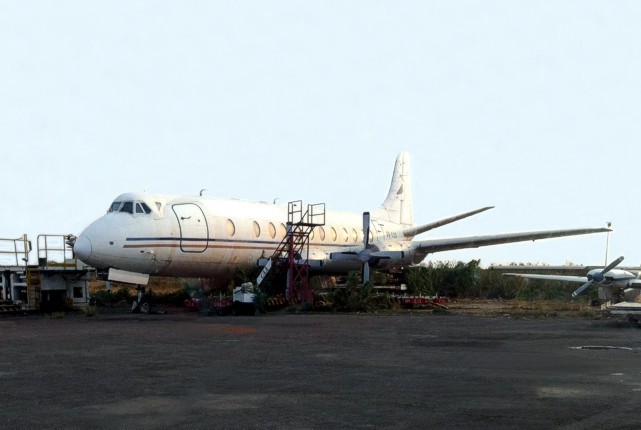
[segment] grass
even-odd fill
[[[183,284],[182,280],[173,278],[151,278],[148,286],[154,293],[163,295],[173,293],[183,288]],[[89,282],[88,288],[90,295],[92,295],[97,292],[106,291],[106,282],[102,280],[93,280]],[[136,296],[137,294],[136,286],[122,283],[111,282],[110,289],[115,292],[120,289],[124,288],[129,290],[130,296]]]

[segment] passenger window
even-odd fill
[[[355,244],[358,240],[358,234],[356,230],[354,228],[352,231],[352,239]]]
[[[334,240],[334,243],[337,239],[337,233],[334,227],[331,227],[330,230],[330,236],[333,242]]]
[[[259,237],[261,233],[261,230],[259,225],[255,220],[253,223],[253,227],[254,233],[256,237]]]
[[[228,219],[226,224],[226,228],[229,235],[230,236],[234,236],[235,234],[235,225],[231,219]]]
[[[276,228],[274,224],[270,222],[268,226],[269,228],[269,233],[271,237],[271,238],[275,238],[276,234]]]
[[[319,225],[318,229],[319,233],[319,237],[321,241],[324,241],[325,239],[325,231],[322,226],[321,228]]]
[[[125,201],[120,209],[120,212],[124,212],[128,213],[133,214],[133,202],[129,201],[126,202]]]
[[[285,225],[281,223],[280,225],[281,235],[283,239],[285,237],[287,233],[287,229]]]

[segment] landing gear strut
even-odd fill
[[[133,313],[140,313],[149,314],[151,310],[151,304],[149,301],[148,297],[145,296],[146,290],[145,286],[137,286],[137,299],[133,300],[131,309]]]

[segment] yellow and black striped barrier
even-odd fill
[[[271,297],[267,299],[267,306],[274,307],[284,306],[288,304],[287,303],[286,299],[282,296],[274,296],[276,297]]]
[[[17,312],[21,311],[21,306],[19,305],[0,305],[0,313],[8,313]]]

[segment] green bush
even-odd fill
[[[257,287],[254,287],[254,302],[255,308],[257,313],[265,313],[268,302],[268,297],[266,293],[261,289]]]
[[[154,297],[155,303],[163,304],[173,306],[180,306],[187,300],[191,298],[189,291],[184,288],[168,293],[164,294],[159,294]]]
[[[412,266],[404,269],[403,273],[409,294],[438,295],[453,297],[491,299],[546,300],[570,300],[572,291],[579,285],[572,283],[554,281],[528,280],[523,278],[502,276],[503,271],[492,269],[480,269],[480,260],[473,260],[467,263],[459,262],[431,262],[425,265]],[[596,297],[596,288],[586,293],[586,297]],[[583,274],[581,269],[577,269],[577,275]],[[521,266],[514,266],[517,270]]]
[[[467,263],[450,261],[448,262],[431,262],[426,265],[422,265],[406,267],[403,272],[408,290],[409,294],[436,295],[466,297],[474,293],[478,286],[480,275],[480,260],[473,260]]]
[[[371,281],[360,285],[360,273],[354,272],[350,272],[348,276],[346,287],[336,289],[330,296],[327,301],[333,304],[333,310],[340,312],[371,312],[377,310],[389,309],[394,305],[387,293],[378,293],[373,290]]]
[[[113,295],[113,299],[115,302],[124,301],[131,302],[132,298],[129,289],[126,287],[120,287]]]
[[[97,304],[101,305],[112,304],[114,301],[114,297],[113,293],[109,290],[101,290],[93,293],[92,293],[91,297],[96,303]]]

